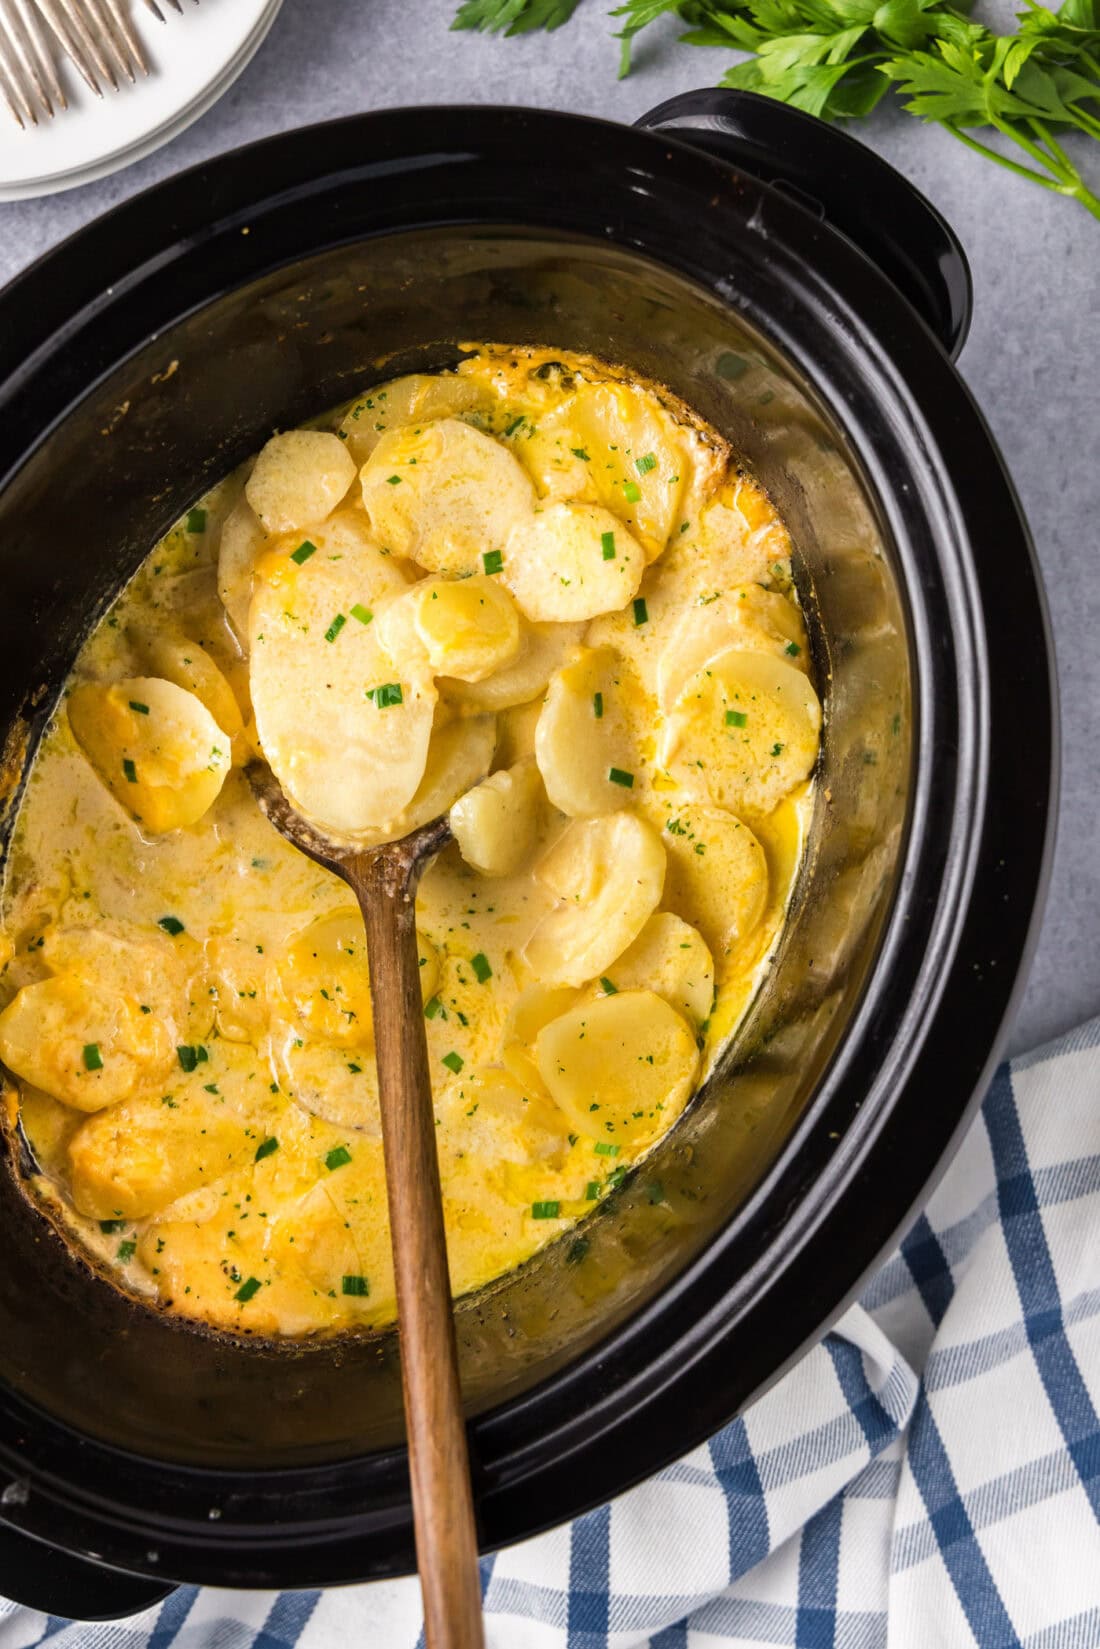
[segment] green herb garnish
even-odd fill
[[[233,1297],[242,1304],[251,1300],[259,1290],[261,1286],[260,1280],[253,1276],[244,1281]]]
[[[367,1297],[369,1293],[369,1283],[367,1278],[361,1275],[350,1274],[343,1276],[341,1286],[343,1295],[355,1297]]]
[[[604,711],[604,705],[602,692],[596,692],[593,696],[593,711],[595,719],[602,719]]]
[[[747,713],[735,710],[727,710],[724,717],[725,725],[743,728],[747,725]]]
[[[594,1148],[596,1154],[613,1157],[619,1154],[620,1148],[617,1144],[613,1144],[609,1142],[600,1141],[595,1143]]]
[[[101,1220],[98,1222],[100,1230],[105,1234],[116,1233],[126,1229],[129,1222],[125,1219],[120,1218]]]
[[[648,621],[648,613],[646,599],[637,596],[632,602],[633,623],[635,627],[640,627]]]
[[[649,453],[635,461],[635,466],[639,474],[644,475],[657,467],[657,458],[653,453]]]
[[[366,696],[374,700],[376,707],[380,709],[403,704],[403,691],[401,685],[397,683],[387,683],[368,690]]]
[[[501,550],[493,550],[483,554],[482,558],[485,575],[492,575],[499,574],[503,567],[503,556]]]
[[[128,782],[133,783],[137,783],[137,775],[135,763],[132,759],[127,758],[122,760],[122,769]]]
[[[179,1064],[185,1073],[191,1073],[196,1069],[197,1065],[208,1060],[208,1051],[204,1045],[179,1045],[176,1050]]]
[[[304,540],[291,555],[291,559],[301,566],[316,552],[317,546],[308,540]]]
[[[612,531],[601,533],[601,539],[602,559],[607,560],[614,559],[616,555],[615,542],[615,537]]]
[[[556,1200],[550,1200],[532,1203],[532,1218],[537,1219],[555,1219],[559,1217],[560,1211],[560,1202]]]
[[[340,1145],[330,1150],[326,1155],[324,1160],[328,1170],[333,1171],[351,1162],[352,1154],[346,1146]]]
[[[800,645],[797,642],[791,641],[785,646],[785,652],[788,656],[795,657],[799,655],[801,651]]]
[[[253,1160],[258,1163],[276,1152],[279,1148],[279,1140],[273,1136],[269,1136],[260,1143],[256,1149]]]
[[[124,1264],[129,1262],[135,1254],[137,1245],[136,1240],[130,1239],[119,1244],[117,1251],[117,1259]]]
[[[637,484],[632,481],[626,481],[623,485],[624,499],[630,503],[636,503],[640,501],[641,497],[641,493]]]
[[[102,1069],[104,1063],[98,1043],[92,1043],[83,1046],[83,1063],[86,1070],[90,1072]]]
[[[615,784],[628,789],[633,788],[634,782],[634,776],[631,772],[612,766],[608,771],[608,780]]]
[[[474,972],[479,983],[484,983],[492,976],[493,970],[487,956],[480,952],[472,957],[471,962]]]
[[[207,522],[207,513],[205,509],[199,508],[193,508],[188,513],[186,519],[186,529],[188,533],[197,534],[205,531]]]
[[[439,1016],[446,1018],[445,1010],[441,998],[437,994],[432,996],[426,1004],[424,1010],[426,1018],[433,1019]]]
[[[333,619],[330,625],[324,634],[324,639],[330,643],[334,642],[346,623],[346,616],[342,613],[338,613]]]
[[[128,701],[130,709],[138,714],[149,715],[150,711],[149,706],[138,701]]]
[[[617,994],[618,988],[607,976],[601,976],[599,982],[604,991],[608,995]]]
[[[183,922],[173,915],[167,915],[157,920],[157,925],[171,936],[176,936],[185,931]]]
[[[455,1074],[459,1074],[463,1068],[465,1062],[457,1052],[453,1050],[442,1058],[442,1064]]]
[[[359,622],[365,626],[371,622],[373,618],[373,613],[362,604],[356,603],[350,609],[351,614]]]

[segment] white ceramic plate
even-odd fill
[[[54,55],[70,107],[28,131],[21,131],[4,106],[0,105],[0,201],[23,199],[54,192],[98,179],[149,154],[190,125],[228,89],[261,44],[277,14],[282,0],[202,0],[198,6],[186,1],[182,16],[163,4],[166,23],[159,23],[139,0],[130,0],[130,15],[152,69],[147,79],[139,76],[135,85],[120,77],[120,90],[96,99],[58,48]]]

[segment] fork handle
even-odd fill
[[[445,1237],[415,923],[415,892],[421,866],[402,857],[400,843],[357,859],[351,881],[361,907],[367,935],[375,1045],[395,1279],[416,1544],[428,1649],[483,1649],[484,1642],[476,1534]]]

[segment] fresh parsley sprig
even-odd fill
[[[939,124],[969,148],[1021,176],[1074,199],[1100,219],[1100,200],[1062,143],[1067,131],[1100,140],[1100,0],[1066,0],[1056,11],[1028,0],[1013,34],[999,35],[969,18],[967,0],[952,5],[942,0],[627,0],[610,14],[621,20],[621,75],[629,72],[633,38],[663,15],[676,14],[690,26],[681,39],[692,45],[723,47],[750,54],[723,73],[720,84],[766,95],[828,120],[865,117],[893,86],[911,115]],[[453,26],[518,33],[559,26],[570,18],[579,0],[465,0]]]

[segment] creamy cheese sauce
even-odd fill
[[[131,1290],[175,1312],[234,1332],[291,1335],[387,1324],[395,1314],[364,937],[347,887],[286,844],[260,815],[242,768],[261,752],[300,811],[344,841],[379,842],[451,808],[456,840],[424,875],[416,909],[452,1283],[457,1295],[499,1277],[586,1217],[671,1127],[743,1015],[779,935],[803,848],[821,720],[782,521],[718,436],[667,395],[587,359],[483,347],[451,374],[394,381],[302,432],[289,432],[215,489],[160,542],[84,647],[28,775],[2,894],[0,1056],[15,1080],[8,1096],[40,1168],[33,1187],[65,1234]]]

